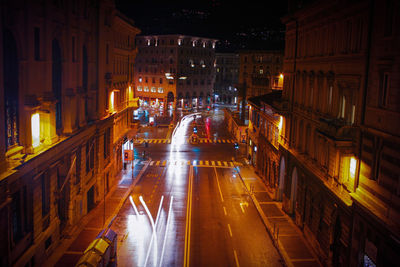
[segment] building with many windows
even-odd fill
[[[214,102],[220,102],[230,104],[237,104],[238,91],[237,89],[239,73],[239,55],[234,53],[216,53],[216,73],[214,89]]]
[[[116,10],[113,0],[85,1],[4,1],[0,4],[0,40],[1,46],[0,55],[0,142],[0,266],[40,266],[75,225],[101,201],[111,186],[116,183],[115,173],[121,168],[119,147],[129,131],[131,114],[134,107],[133,93],[128,90],[132,82],[132,63],[136,52],[133,40],[139,31],[133,24]]]
[[[399,13],[400,7],[398,1],[387,0],[382,2],[374,1],[308,1],[306,6],[291,0],[289,14],[282,19],[286,26],[286,39],[283,69],[284,81],[281,96],[271,93],[250,99],[249,137],[253,142],[248,144],[252,163],[263,177],[274,176],[265,183],[275,190],[276,200],[282,199],[282,207],[293,219],[325,266],[395,266],[399,260],[400,242],[399,206],[400,186],[398,171],[400,135],[399,120],[399,66],[400,62],[398,50],[400,33]],[[264,142],[272,149],[267,163],[259,151]],[[271,170],[271,161],[276,164]],[[277,131],[279,136],[276,144]]]
[[[240,89],[245,91],[244,94],[247,98],[266,94],[274,90],[282,89],[283,83],[282,69],[283,59],[283,51],[253,50],[244,50],[239,52],[240,61],[239,62],[240,66],[239,73],[239,85]]]
[[[213,88],[215,79],[215,44],[217,40],[190,36],[178,35],[153,35],[149,36],[136,36],[136,42],[138,49],[138,53],[135,64],[135,96],[139,97],[143,106],[148,106],[160,108],[173,108],[202,107],[211,104]]]

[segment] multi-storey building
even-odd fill
[[[239,55],[234,53],[216,53],[216,73],[214,89],[214,100],[217,102],[221,102],[231,104],[236,104],[237,102],[238,91],[237,89],[239,73]]]
[[[215,45],[217,40],[190,36],[178,35],[153,35],[149,36],[140,36],[136,37],[136,42],[138,49],[138,54],[135,63],[135,96],[139,97],[143,106],[162,107],[164,108],[201,107],[211,104],[213,88],[215,79]]]
[[[400,182],[397,172],[400,157],[398,152],[400,131],[398,126],[399,116],[399,58],[398,49],[400,33],[399,29],[398,2],[389,0],[382,3],[375,1],[309,1],[307,6],[303,7],[291,1],[289,7],[296,7],[282,20],[286,25],[285,55],[283,68],[284,80],[282,96],[271,100],[272,94],[253,100],[251,115],[251,128],[249,134],[254,130],[256,139],[264,127],[262,117],[276,126],[279,117],[279,151],[275,154],[279,156],[279,167],[273,171],[280,173],[276,179],[278,192],[282,190],[283,209],[290,214],[318,255],[321,262],[327,266],[395,266],[399,260],[400,240],[399,210]],[[273,120],[268,120],[265,110],[269,110]],[[263,107],[264,102],[268,108]]]
[[[282,89],[283,83],[282,69],[283,59],[283,51],[253,50],[244,50],[239,52],[240,61],[239,62],[240,66],[239,71],[239,84],[240,90],[244,90],[246,98],[267,94],[274,89],[277,90]]]
[[[128,130],[129,115],[133,105],[132,94],[127,91],[132,80],[132,66],[125,63],[132,63],[135,54],[134,39],[138,31],[131,22],[117,12],[113,0],[102,0],[96,3],[86,1],[7,1],[1,3],[0,41],[3,45],[0,50],[0,153],[0,266],[40,266],[52,252],[60,241],[103,197],[115,182],[115,173],[119,170],[118,155],[110,151],[118,151],[118,146]],[[118,68],[124,69],[117,73]]]
[[[369,29],[367,68],[368,74],[366,87],[362,88],[364,96],[362,104],[363,111],[359,121],[361,133],[356,153],[356,172],[354,188],[351,194],[353,202],[353,229],[350,265],[355,267],[362,262],[372,262],[378,266],[395,266],[400,260],[400,141],[400,55],[399,51],[400,43],[400,2],[393,0],[385,1],[371,1],[372,14],[368,20],[373,22]]]
[[[284,118],[279,112],[279,104],[282,94],[282,90],[277,90],[267,94],[260,96],[248,98],[249,110],[248,139],[247,147],[248,157],[255,168],[256,171],[270,190],[273,199],[280,200],[282,199],[282,187],[283,183],[278,180],[279,171],[278,171],[281,155],[279,148],[280,136],[284,125],[283,122]]]

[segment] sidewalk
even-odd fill
[[[272,200],[265,185],[254,171],[253,167],[248,166],[237,168],[239,170],[240,176],[248,191],[259,213],[275,244],[282,256],[287,266],[299,267],[308,266],[306,267],[322,266],[319,262],[317,257],[309,246],[304,238],[302,233],[287,214],[282,211],[282,206],[281,202],[277,202]]]
[[[143,161],[135,160],[135,167],[133,170],[134,179],[132,179],[132,169],[123,170],[117,175],[118,184],[114,186],[106,196],[106,205],[104,210],[104,201],[101,202],[79,222],[79,227],[75,227],[69,237],[61,240],[59,245],[48,259],[44,266],[63,266],[70,267],[76,264],[89,244],[93,241],[103,228],[103,227],[108,225],[114,217],[115,217],[136,184],[140,179],[142,174],[146,169],[150,161]]]

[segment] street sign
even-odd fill
[[[134,160],[133,150],[124,150],[124,160],[126,161],[130,161]]]

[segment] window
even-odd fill
[[[386,0],[385,6],[384,27],[384,35],[385,37],[389,37],[392,36],[393,28],[393,15],[394,9],[393,4],[393,0]]]
[[[27,189],[25,185],[22,189],[16,192],[11,195],[12,200],[10,205],[12,234],[12,240],[15,244],[24,236],[29,229],[28,228],[27,194]]]
[[[34,27],[34,56],[35,60],[40,60],[40,28],[38,27]]]
[[[46,173],[45,173],[41,175],[41,179],[42,195],[42,217],[44,217],[49,214],[50,208],[50,178],[48,174]]]
[[[158,88],[158,93],[163,93],[163,88],[161,87]]]
[[[76,179],[75,184],[79,184],[80,183],[81,173],[80,174],[81,168],[81,149],[80,147],[77,149],[76,156],[75,166],[76,170],[75,168],[76,174]]]
[[[340,114],[340,118],[344,119],[345,118],[346,106],[346,99],[345,95],[343,95],[341,101],[341,107]]]
[[[104,133],[104,151],[103,149],[104,154],[103,155],[105,160],[110,154],[110,146],[111,132],[111,128],[107,128],[105,132]]]
[[[329,85],[328,90],[328,112],[332,111],[331,110],[332,102],[333,90],[333,86],[331,85]]]
[[[109,64],[109,44],[106,44],[106,64]],[[74,36],[73,39],[74,41]]]
[[[151,87],[151,92],[154,92],[152,93],[156,92],[156,87]]]
[[[94,168],[94,140],[92,140],[86,143],[86,173],[87,173]]]
[[[144,92],[149,92],[149,89],[146,85],[144,88]]]
[[[141,92],[142,91],[142,87],[141,86],[137,86],[137,91]]]
[[[381,82],[379,100],[379,106],[382,107],[386,107],[387,103],[388,94],[390,83],[390,77],[388,73],[385,73],[381,74]]]

